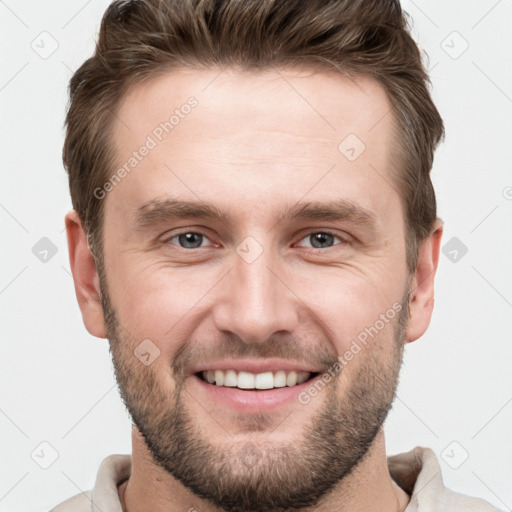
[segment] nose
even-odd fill
[[[233,267],[223,280],[223,284],[213,312],[215,325],[221,331],[228,331],[236,335],[246,343],[256,343],[263,342],[276,333],[293,332],[298,323],[298,315],[300,299],[295,295],[288,285],[286,277],[290,275],[265,251],[254,261],[250,263],[235,253],[233,260]]]

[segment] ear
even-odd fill
[[[410,281],[410,315],[409,322],[406,333],[406,338],[407,342],[412,342],[422,336],[430,324],[434,303],[434,279],[438,265],[441,240],[443,232],[443,224],[441,220],[437,219],[431,233],[420,245],[418,249],[418,261],[416,270]]]
[[[75,210],[72,210],[65,215],[65,224],[66,228],[71,271],[73,276],[76,296],[81,311],[84,324],[89,333],[99,338],[107,338],[103,312],[101,305],[99,279],[95,262],[87,241],[87,238],[78,214]]]

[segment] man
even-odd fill
[[[121,395],[133,420],[133,455],[113,455],[102,461],[94,489],[53,508],[54,512],[99,510],[103,512],[335,510],[366,511],[491,511],[496,509],[482,500],[445,490],[435,453],[424,447],[386,459],[383,424],[394,398],[405,343],[418,339],[428,327],[433,309],[433,288],[442,231],[430,177],[434,151],[443,134],[443,124],[427,90],[428,78],[398,2],[389,0],[259,0],[144,0],[113,2],[103,18],[95,54],[72,76],[64,153],[74,209],[66,215],[70,261],[85,326],[92,335],[109,340]]]

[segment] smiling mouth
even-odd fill
[[[318,375],[318,372],[301,372],[280,370],[275,372],[254,373],[229,369],[231,370],[210,370],[197,372],[195,375],[205,382],[217,387],[228,387],[237,388],[243,390],[269,390],[279,388],[291,387],[302,384],[307,381],[312,379]]]

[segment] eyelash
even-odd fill
[[[319,233],[328,235],[338,239],[340,242],[340,244],[335,244],[332,246],[324,248],[306,247],[309,251],[324,251],[328,249],[333,249],[337,245],[345,244],[350,243],[344,239],[332,232],[328,230],[318,230],[310,232],[301,238],[300,241],[310,237],[315,234],[319,234]],[[182,247],[177,244],[172,244],[171,241],[181,235],[188,234],[194,234],[199,235],[209,240],[208,236],[198,231],[188,231],[183,231],[179,233],[173,235],[163,240],[164,243],[171,243],[171,245],[176,245],[177,247],[186,251],[191,251],[195,249],[199,249],[204,248],[201,246],[194,248],[188,248]]]

